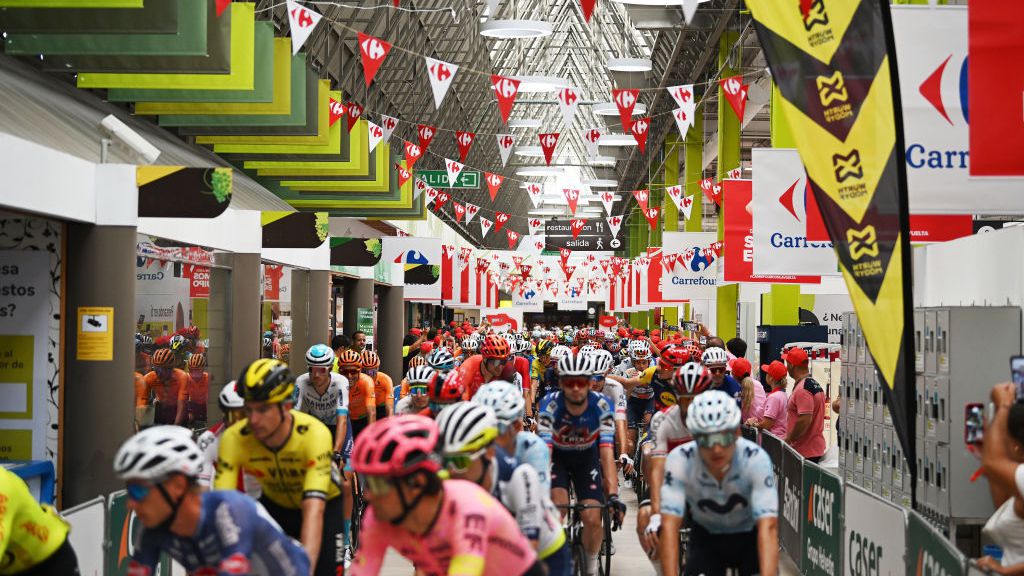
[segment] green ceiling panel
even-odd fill
[[[254,34],[255,28],[254,3],[233,2],[230,7],[231,15],[231,72],[227,74],[127,74],[83,73],[78,75],[77,84],[79,88],[163,88],[241,90],[252,90],[254,85]]]
[[[172,34],[178,31],[178,0],[147,1],[141,8],[84,9],[80,8],[34,8],[5,10],[0,15],[3,29],[9,33],[65,34],[76,33],[86,30],[93,34]],[[40,5],[37,0],[31,5]]]
[[[336,155],[340,153],[342,122],[337,122],[331,127],[327,121],[320,124],[327,126],[327,139],[325,143],[308,144],[292,143],[285,137],[275,139],[274,143],[260,144],[214,144],[214,153],[239,154],[259,154],[282,155],[305,154],[320,155]],[[340,92],[328,91],[329,97],[339,97]]]
[[[103,55],[110,54],[164,56],[169,55],[192,56],[204,56],[207,52],[207,34],[208,20],[214,0],[178,0],[178,31],[172,34],[9,34],[5,43],[6,53],[19,55],[56,54],[77,55]],[[35,6],[42,7],[42,3]]]

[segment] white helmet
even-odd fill
[[[591,354],[597,350],[593,345],[586,344],[588,345],[579,346],[578,353],[583,354]]]
[[[725,350],[717,347],[710,347],[705,350],[701,358],[701,363],[706,366],[711,365],[726,364],[728,360]]]
[[[532,343],[528,340],[522,339],[516,341],[515,347],[513,349],[513,353],[519,354],[523,354],[532,351],[533,347]]]
[[[305,359],[308,366],[329,367],[333,365],[335,358],[335,353],[330,347],[324,344],[315,344],[306,352]]]
[[[566,355],[571,355],[572,353],[571,349],[566,346],[562,345],[557,345],[552,349],[551,354],[552,359],[557,360]]]
[[[514,422],[523,419],[525,407],[525,400],[515,385],[506,381],[495,380],[480,387],[476,394],[471,401],[492,408],[498,420],[499,432],[504,433]]]
[[[425,364],[410,368],[406,376],[407,383],[410,385],[417,384],[428,384],[433,381],[437,374],[433,368]]]
[[[224,386],[219,394],[218,399],[219,404],[222,411],[244,408],[244,400],[237,391],[236,386],[237,382],[233,380]]]
[[[517,340],[516,335],[511,332],[504,332],[500,335],[509,344],[510,350],[514,349]]]
[[[559,376],[590,376],[595,373],[591,355],[582,353],[575,355],[570,353],[559,358],[558,363],[558,372]]]
[[[498,435],[498,421],[494,412],[490,407],[473,402],[465,401],[460,401],[446,407],[437,415],[437,423],[441,436],[441,450],[443,454],[470,454],[489,446]]]
[[[651,356],[650,346],[646,341],[640,340],[631,340],[629,344],[629,354],[632,359],[649,359]]]
[[[467,338],[462,341],[461,347],[465,350],[471,351],[475,351],[479,349],[479,343],[477,339],[471,338]]]
[[[598,349],[590,353],[592,360],[595,374],[605,374],[612,368],[613,362],[612,354],[608,350]]]
[[[178,426],[165,425],[147,428],[128,439],[118,451],[114,459],[114,473],[123,480],[135,479],[156,482],[161,481],[171,474],[179,473],[191,478],[197,476],[202,469],[204,458],[199,448],[193,440],[191,430]]]
[[[687,412],[686,421],[686,426],[692,434],[709,434],[737,429],[740,425],[741,419],[741,412],[735,399],[724,392],[719,390],[709,390],[696,396]]]

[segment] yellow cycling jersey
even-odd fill
[[[48,505],[39,504],[30,493],[26,484],[20,477],[4,468],[0,468],[0,575],[17,574],[43,562],[56,552],[66,540],[69,529],[68,524]]]
[[[249,474],[258,480],[266,497],[279,506],[292,509],[299,509],[304,498],[332,499],[340,495],[340,476],[333,462],[333,441],[329,428],[309,414],[290,410],[293,419],[292,430],[284,445],[276,450],[269,449],[251,434],[246,418],[227,428],[221,437],[213,489],[236,489],[239,469]]]

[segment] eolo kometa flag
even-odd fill
[[[833,244],[864,335],[883,380],[895,427],[913,471],[915,443],[909,428],[913,418],[913,375],[907,373],[910,340],[905,336],[912,327],[905,162],[897,83],[888,0],[746,0],[775,81],[780,89],[782,113],[789,124]]]

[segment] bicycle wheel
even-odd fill
[[[612,532],[612,521],[610,509],[607,504],[602,509],[602,520],[604,535],[601,552],[602,556],[600,560],[599,566],[602,576],[611,576],[611,560],[613,547]]]
[[[678,567],[678,574],[681,576],[685,573],[685,567],[687,550],[689,538],[689,529],[685,528],[681,528],[679,531],[679,540],[680,538],[678,557],[677,563]]]
[[[586,570],[587,562],[587,556],[583,545],[582,534],[582,525],[575,521],[571,532],[573,567],[573,574],[577,576],[587,576]]]
[[[352,516],[350,526],[350,538],[351,548],[353,552],[358,549],[363,514],[365,510],[365,503],[363,500],[360,487],[354,475],[352,481]]]

